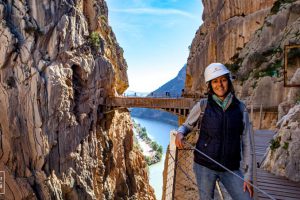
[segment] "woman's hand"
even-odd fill
[[[248,191],[250,195],[251,199],[253,196],[253,192],[254,194],[253,189],[253,187],[248,183],[253,183],[249,180],[245,180],[247,181],[244,181],[243,188],[244,192]]]
[[[184,137],[182,133],[178,132],[177,132],[175,141],[175,145],[180,149],[184,148],[183,147],[183,139]]]

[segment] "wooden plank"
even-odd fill
[[[257,179],[256,183],[258,187],[277,199],[300,199],[300,183],[296,183],[287,179],[283,177],[277,176],[266,171],[258,167],[255,175]],[[269,145],[269,141],[273,138],[274,133],[271,131],[256,131],[255,136],[254,142],[255,154],[257,161],[261,161],[265,154]],[[258,199],[269,199],[265,195],[259,192],[257,195]]]
[[[259,179],[258,181],[257,179],[257,185],[259,186],[261,182],[266,183],[268,183],[270,186],[271,188],[273,183],[274,185],[277,181],[277,185],[287,185],[285,186],[299,188],[299,187],[294,185],[287,182],[283,182],[279,180],[270,179],[264,178],[263,180]]]
[[[287,196],[295,196],[295,195],[300,197],[299,192],[298,193],[294,191],[295,192],[291,192],[288,190],[281,190],[278,188],[267,186],[260,186],[259,188],[265,191],[270,191],[272,193],[276,193],[278,192],[283,195],[283,194]]]
[[[300,183],[295,182],[288,179],[284,177],[278,176],[275,175],[270,173],[266,173],[262,171],[261,171],[260,167],[258,171],[257,170],[257,174],[258,174],[263,177],[270,177],[274,178],[278,180],[289,181],[287,182],[293,183],[300,186]]]
[[[299,200],[300,196],[296,194],[297,195],[289,193],[284,193],[281,191],[274,191],[265,189],[264,191],[271,196],[273,196],[277,199],[276,197],[280,197],[285,199],[288,198],[292,198],[297,199]]]
[[[291,185],[299,186],[299,185],[289,181],[289,180],[277,178],[273,176],[269,176],[263,175],[258,174],[262,180],[269,180],[278,181],[282,183],[285,183]]]
[[[284,177],[274,175],[274,174],[263,172],[265,171],[261,171],[261,169],[257,171],[257,174],[263,178],[263,179],[267,178],[271,178],[277,180],[277,181],[286,182],[292,185],[294,185],[300,187],[300,183],[292,181]]]
[[[277,200],[300,200],[297,198],[293,198],[281,196],[276,195],[278,196],[274,195],[276,196],[271,196],[273,197]],[[270,198],[267,198],[266,195],[265,195],[261,193],[258,194],[258,199],[266,199],[270,200]]]
[[[291,193],[298,194],[300,195],[300,191],[298,189],[300,188],[292,186],[280,185],[273,184],[272,186],[273,188],[277,188],[278,190],[281,189],[285,191],[290,191]],[[270,184],[264,182],[260,182],[259,186],[262,187],[270,187]]]

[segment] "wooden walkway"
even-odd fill
[[[260,168],[256,168],[256,174],[254,174],[254,181],[256,178],[256,183],[258,187],[266,192],[272,196],[276,199],[281,200],[300,200],[300,184],[289,180],[283,177],[280,177],[270,173]],[[260,130],[255,132],[254,137],[255,152],[256,158],[257,163],[261,163],[267,148],[269,144],[269,141],[273,138],[274,132],[266,130]],[[256,194],[257,199],[270,199],[260,192]]]
[[[186,117],[193,106],[200,99],[187,98],[183,97],[177,98],[172,98],[167,96],[158,98],[156,97],[131,97],[119,96],[115,96],[113,97],[108,97],[105,102],[105,106],[109,108],[134,108],[132,107],[141,108],[147,108],[163,110],[169,112],[170,112],[176,115]],[[276,112],[277,114],[277,107],[272,106],[270,107],[262,107],[262,105],[251,105],[253,106],[248,108],[249,112],[263,112]]]
[[[176,115],[183,116],[187,116],[190,110],[196,102],[194,99],[190,98],[172,98],[168,97],[166,98],[136,97],[108,97],[106,101],[106,106],[113,107],[120,107],[131,108],[133,107],[148,108],[164,110],[168,112],[174,113]]]

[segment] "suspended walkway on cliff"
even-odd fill
[[[198,191],[194,173],[193,172],[193,148],[177,149],[175,146],[175,136],[171,134],[170,144],[168,152],[166,156],[166,164],[164,174],[166,178],[163,190],[163,200],[175,199],[182,200],[180,199],[199,200]],[[254,185],[268,194],[269,197],[254,188],[254,199],[264,200],[265,199],[272,199],[270,198],[282,200],[293,200],[300,199],[300,184],[289,180],[285,178],[274,175],[260,168],[260,164],[268,146],[269,142],[272,138],[274,134],[274,131],[258,130],[253,134],[254,148],[255,153],[253,171],[254,177]],[[215,194],[215,199],[231,199],[229,195],[221,184],[217,182]],[[187,140],[192,144],[196,142],[197,138],[197,134],[191,134]]]
[[[110,107],[111,108],[118,108],[122,107],[129,108],[135,107],[140,108],[148,108],[162,110],[173,113],[174,114],[180,116],[187,116],[189,112],[189,111],[195,103],[196,102],[194,99],[190,98],[178,98],[162,97],[158,98],[152,97],[125,97],[119,96],[121,97],[110,97],[106,99],[106,106]]]
[[[109,109],[120,108],[148,108],[162,110],[172,113],[178,116],[186,117],[191,109],[198,99],[191,98],[177,97],[162,96],[158,97],[133,97],[118,96],[114,97],[107,97],[105,104]],[[258,112],[263,110],[265,112],[273,112],[277,113],[277,106],[271,106],[253,105],[255,106],[249,107],[249,111]]]

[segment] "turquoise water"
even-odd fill
[[[163,176],[163,172],[165,156],[166,150],[169,143],[169,135],[170,131],[177,128],[176,126],[164,123],[159,121],[134,117],[132,117],[137,123],[141,124],[141,126],[146,128],[148,135],[151,139],[156,141],[159,144],[163,146],[163,156],[161,162],[155,164],[150,166],[149,168],[150,176],[150,185],[154,188],[156,197],[159,200],[160,200],[162,196]]]

